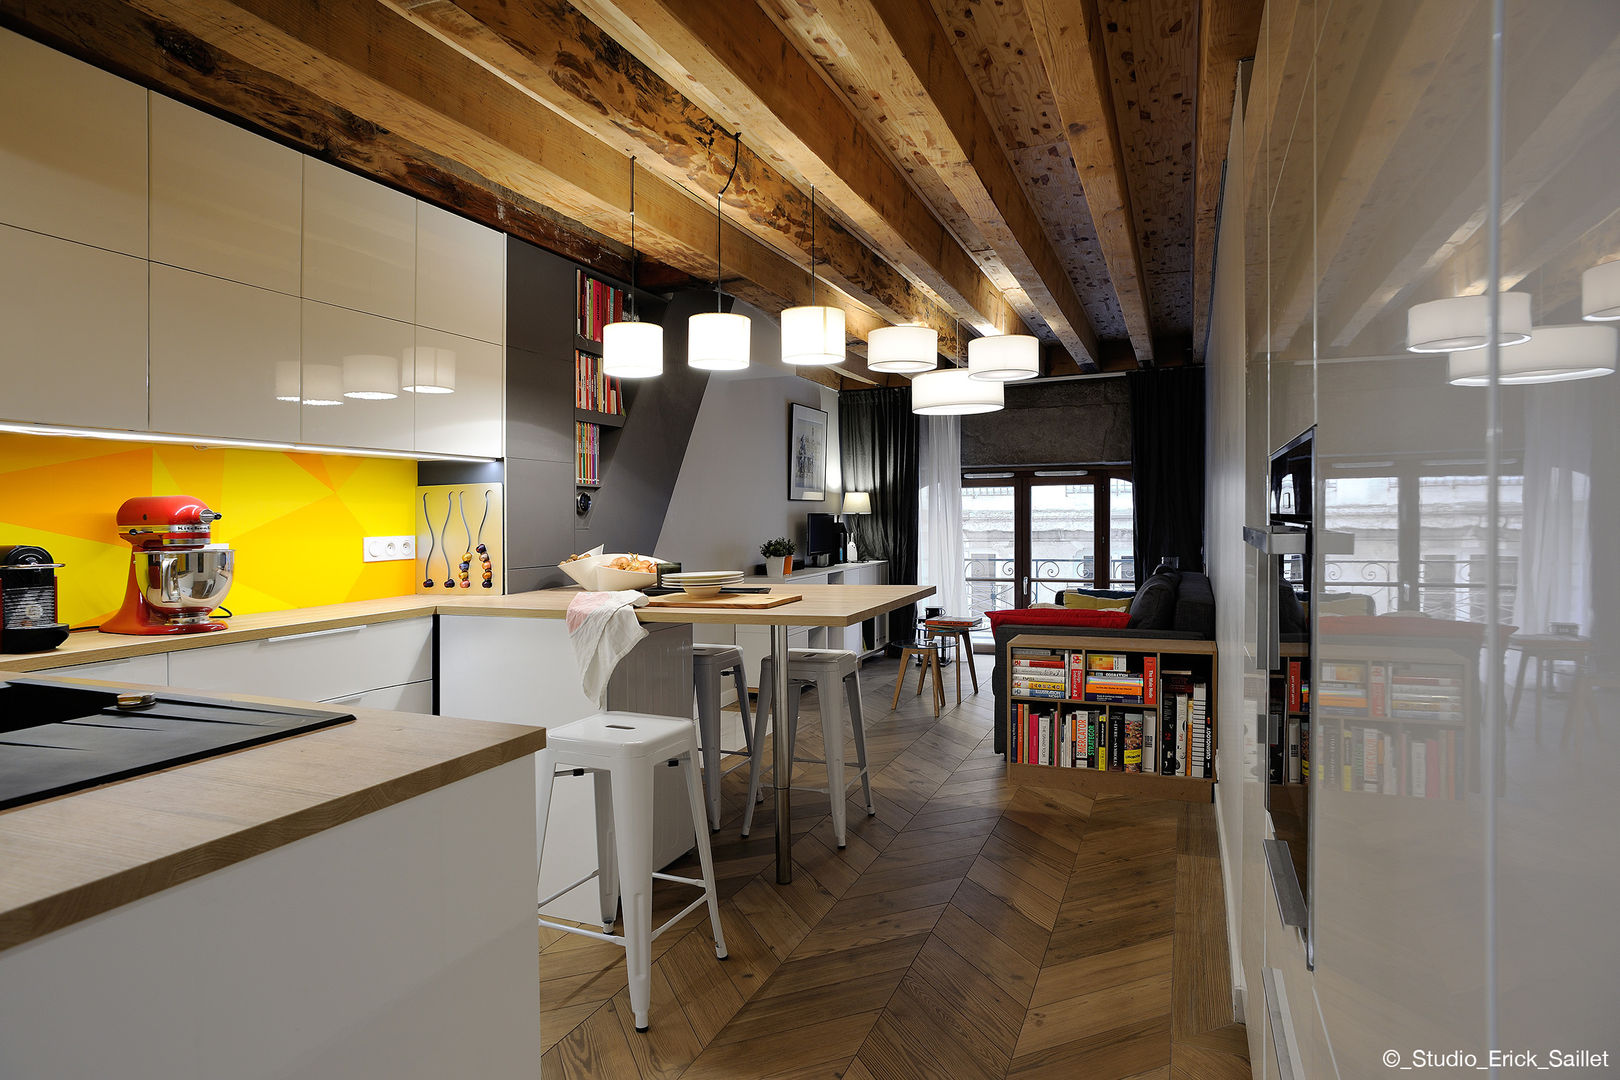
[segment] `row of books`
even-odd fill
[[[624,291],[589,276],[582,270],[576,269],[577,306],[576,311],[576,332],[578,336],[598,342],[602,340],[602,328],[609,323],[623,320]]]
[[[625,412],[620,381],[617,377],[605,375],[602,369],[602,359],[576,350],[575,357],[576,375],[575,398],[575,408],[613,414],[621,414]]]
[[[1016,702],[1010,718],[1009,758],[1012,763],[1208,778],[1214,774],[1214,728],[1203,684],[1194,684],[1194,693],[1167,700],[1165,710],[1132,710],[1116,706],[1098,709],[1075,708]]]
[[[1280,702],[1273,701],[1269,710],[1268,751],[1268,781],[1275,785],[1287,783],[1297,784],[1307,782],[1310,777],[1310,720],[1297,715],[1285,715]]]
[[[1379,719],[1409,719],[1449,723],[1463,721],[1465,666],[1454,664],[1387,662],[1322,662],[1316,701],[1324,708]]]
[[[1158,656],[1144,654],[1134,666],[1128,654],[1075,651],[1020,649],[1014,651],[1010,664],[1014,696],[1153,706],[1159,705]]]
[[[1466,785],[1458,785],[1462,734],[1456,729],[1437,729],[1428,734],[1386,730],[1369,726],[1344,725],[1336,738],[1325,738],[1323,770],[1329,779],[1336,777],[1342,790],[1455,801]]]
[[[600,438],[601,428],[598,424],[576,423],[576,483],[580,485],[594,486],[600,484]]]

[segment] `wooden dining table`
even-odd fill
[[[771,586],[772,594],[796,594],[801,598],[775,607],[750,609],[721,608],[697,603],[637,608],[638,619],[646,623],[768,625],[771,629],[771,648],[773,679],[773,760],[775,784],[775,841],[777,880],[780,885],[792,883],[792,867],[790,806],[792,763],[788,740],[779,735],[789,729],[784,709],[789,701],[789,631],[795,627],[849,627],[926,598],[936,592],[933,586],[901,585],[846,585],[785,583]]]

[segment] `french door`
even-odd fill
[[[1130,478],[1125,470],[1089,468],[1085,470],[965,470],[963,479],[964,557],[970,604],[974,613],[1051,602],[1066,588],[1131,588],[1134,583],[1133,547],[1134,525]]]

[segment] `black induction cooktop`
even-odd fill
[[[0,810],[354,720],[353,714],[235,702],[179,693],[94,688],[42,679],[12,679],[0,686]]]

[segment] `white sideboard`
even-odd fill
[[[881,651],[887,643],[887,615],[850,627],[797,627],[790,630],[788,647],[850,650],[865,658]],[[798,570],[784,578],[749,577],[747,584],[888,585],[887,561],[871,560]],[[748,683],[751,690],[757,690],[761,662],[770,652],[770,628],[757,626],[715,627],[697,627],[702,633],[699,640],[735,644],[742,649],[748,670]],[[735,698],[734,692],[723,696],[728,703]]]

